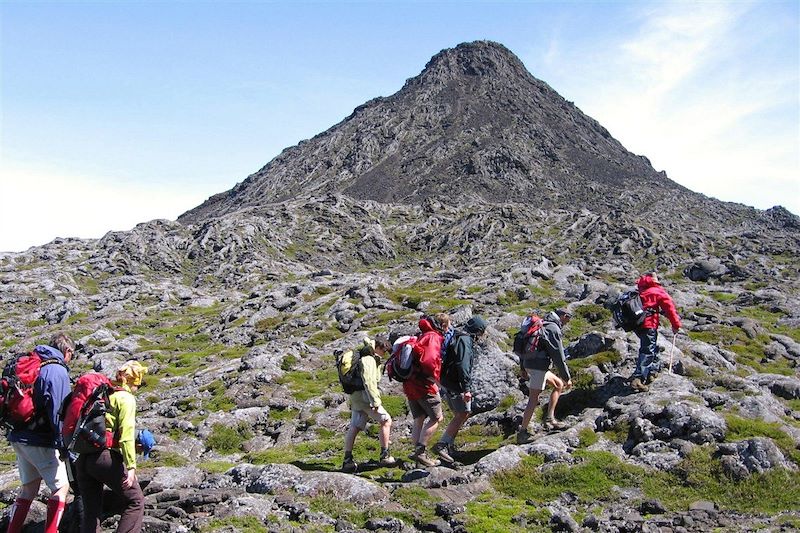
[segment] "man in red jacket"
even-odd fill
[[[672,299],[660,284],[654,271],[643,275],[636,281],[642,303],[647,315],[641,327],[637,328],[635,332],[641,341],[635,369],[630,382],[632,388],[638,392],[646,392],[648,388],[647,383],[652,382],[661,367],[658,357],[657,339],[660,313],[664,313],[672,325],[673,333],[677,333],[681,327],[681,322]]]
[[[426,445],[443,418],[440,395],[438,385],[441,369],[441,348],[444,332],[450,327],[450,319],[447,314],[441,313],[434,316],[421,318],[419,322],[421,333],[413,350],[416,369],[413,375],[403,383],[403,389],[408,400],[409,410],[413,418],[412,439],[415,449],[410,457],[419,465],[429,467],[438,465],[439,461],[426,455]]]

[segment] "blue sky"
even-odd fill
[[[647,156],[657,170],[665,170],[671,179],[704,194],[765,209],[779,203],[800,214],[800,1],[755,2],[206,2],[0,2],[0,251],[19,251],[63,236],[96,237],[156,218],[173,218],[256,171],[281,151],[334,125],[370,98],[393,94],[437,52],[465,41],[489,39],[503,43],[523,60],[529,70],[602,124],[632,152]],[[30,217],[31,209],[49,215]]]

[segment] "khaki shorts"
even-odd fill
[[[440,396],[438,393],[434,395],[428,395],[421,399],[417,400],[408,400],[409,411],[414,419],[425,417],[438,420],[443,419],[441,400]]]
[[[544,390],[546,381],[546,378],[549,371],[545,370],[527,369],[529,375],[528,388],[532,390]]]
[[[17,442],[10,442],[17,456],[17,463],[21,484],[25,484],[40,479],[44,480],[51,492],[55,492],[69,483],[65,464],[59,457],[56,449],[22,444]]]
[[[442,391],[442,395],[445,399],[450,409],[454,413],[471,413],[471,405],[472,401],[465,402],[461,393],[453,392],[443,388]]]
[[[368,420],[371,419],[377,423],[381,424],[392,419],[389,414],[382,405],[376,408],[372,408],[361,410],[351,409],[351,425],[358,428],[363,431],[366,427]]]

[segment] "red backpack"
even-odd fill
[[[524,319],[520,329],[514,337],[513,351],[521,360],[537,351],[543,323],[543,319],[535,314],[531,314]]]
[[[71,451],[79,453],[89,453],[112,447],[113,441],[113,435],[106,431],[105,416],[110,406],[110,395],[118,390],[106,376],[100,373],[93,372],[81,376],[77,381],[72,392],[64,402],[62,434],[65,446]]]
[[[35,351],[24,354],[18,354],[5,366],[0,379],[0,419],[4,425],[10,429],[17,429],[35,425],[37,417],[34,395],[34,385],[40,374],[41,367],[52,363],[63,364],[59,361],[54,359],[43,360]]]

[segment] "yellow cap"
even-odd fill
[[[126,384],[132,386],[137,386],[141,385],[142,380],[148,369],[136,360],[130,360],[123,364],[118,370],[118,374],[123,373]]]

